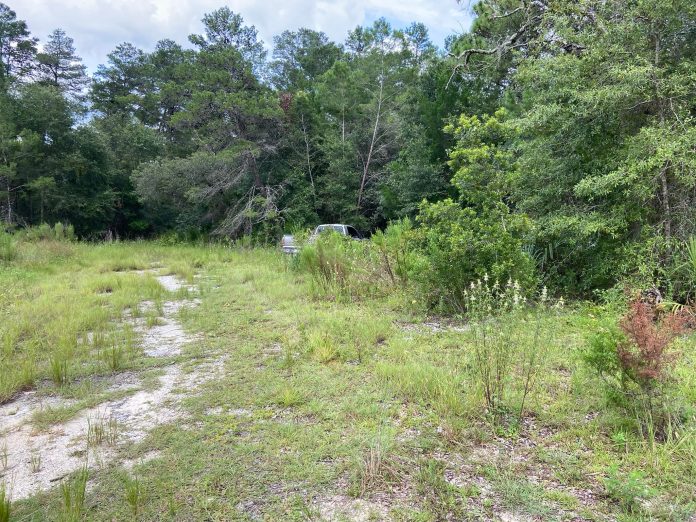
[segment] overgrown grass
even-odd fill
[[[9,522],[11,516],[12,510],[12,506],[9,498],[7,494],[4,486],[0,486],[0,522]]]
[[[62,508],[58,518],[61,522],[77,522],[83,518],[87,483],[89,477],[89,473],[86,467],[78,471],[73,476],[61,483]]]
[[[232,250],[184,246],[164,247],[138,243],[93,246],[71,244],[71,257],[44,262],[27,261],[23,254],[5,270],[21,274],[20,282],[1,271],[2,311],[33,325],[29,311],[41,312],[50,323],[53,315],[32,303],[34,298],[67,296],[84,319],[65,321],[76,342],[38,350],[38,339],[52,336],[39,324],[37,335],[26,329],[9,344],[27,350],[37,343],[32,360],[7,351],[14,361],[33,361],[34,382],[51,379],[50,362],[54,354],[69,354],[68,378],[58,391],[77,400],[77,408],[97,406],[88,398],[100,396],[100,388],[88,388],[79,378],[95,373],[116,375],[125,368],[139,370],[137,337],[129,350],[112,322],[143,300],[163,302],[167,297],[151,285],[151,274],[131,274],[132,267],[196,274],[202,304],[179,317],[186,328],[205,336],[181,356],[192,368],[206,360],[225,356],[224,372],[197,390],[183,390],[182,419],[155,427],[142,442],[111,446],[118,460],[92,473],[81,516],[96,520],[247,520],[368,519],[371,512],[378,519],[422,521],[455,520],[688,520],[696,510],[694,412],[696,408],[696,359],[692,337],[679,339],[679,399],[687,406],[678,437],[653,447],[640,438],[621,414],[607,405],[600,378],[587,369],[581,357],[587,339],[614,310],[579,303],[560,311],[542,312],[538,333],[556,339],[545,353],[522,415],[513,422],[494,422],[489,415],[475,365],[475,338],[468,325],[432,317],[424,324],[405,304],[419,298],[367,292],[354,299],[336,299],[332,292],[318,294],[310,278],[285,269],[286,260],[270,250]],[[64,508],[59,490],[12,505],[20,520],[52,518]],[[38,430],[72,415],[71,408],[47,409],[34,420]],[[92,445],[107,444],[106,426],[95,421]],[[509,401],[519,405],[520,392],[511,391]],[[69,325],[105,325],[88,331]],[[121,458],[133,462],[133,470],[120,467]],[[514,328],[528,328],[532,322],[521,320]],[[90,319],[94,306],[104,310]]]
[[[135,364],[137,354],[133,331],[121,321],[125,313],[137,310],[140,303],[147,300],[161,304],[167,292],[154,278],[158,270],[184,275],[191,280],[194,272],[208,262],[226,256],[224,248],[158,247],[143,243],[92,246],[51,240],[17,242],[17,257],[0,268],[0,311],[3,319],[0,323],[0,403],[6,401],[19,391],[33,388],[37,382],[50,379],[58,388],[84,376],[118,371]],[[148,316],[148,327],[160,322],[153,310],[152,317]]]

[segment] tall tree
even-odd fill
[[[36,55],[38,73],[38,77],[41,82],[57,87],[67,94],[73,96],[80,95],[89,81],[86,72],[86,66],[82,64],[82,60],[76,53],[73,39],[67,36],[63,29],[56,29],[49,35],[48,40],[40,53]]]
[[[327,71],[342,56],[342,48],[330,41],[325,33],[302,28],[296,31],[285,31],[280,35],[274,38],[273,60],[270,65],[273,84],[280,90],[291,91],[308,90],[315,86],[319,77]]]
[[[255,73],[260,74],[267,54],[262,43],[258,38],[258,30],[253,26],[246,26],[242,17],[227,7],[223,7],[205,15],[203,19],[204,29],[204,35],[190,35],[188,40],[202,50],[225,49],[234,48],[240,53],[242,57],[253,69]]]
[[[585,291],[613,284],[618,274],[638,270],[635,260],[642,258],[646,278],[661,277],[655,270],[669,262],[671,238],[683,239],[696,232],[693,216],[696,180],[694,105],[696,78],[696,8],[692,2],[655,0],[636,3],[621,0],[604,4],[567,5],[565,9],[548,13],[544,20],[546,27],[554,27],[556,50],[547,41],[548,50],[522,64],[518,77],[528,108],[518,122],[524,138],[519,144],[524,175],[516,182],[518,206],[539,220],[539,245],[555,244],[559,260],[557,266],[567,283]],[[565,42],[574,42],[579,52],[566,52]],[[589,22],[574,24],[575,19]]]
[[[144,96],[151,88],[151,76],[148,70],[147,55],[141,50],[129,43],[122,43],[112,52],[108,55],[107,65],[100,65],[94,75],[91,93],[91,98],[94,108],[105,115],[128,115],[137,117],[144,122],[149,122],[148,113],[144,101]]]
[[[17,20],[15,11],[11,10],[6,4],[0,2],[0,84],[5,84],[10,76],[23,77],[29,74],[33,66],[33,62],[36,51],[37,38],[31,38],[26,22],[22,20]]]

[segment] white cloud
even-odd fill
[[[128,41],[146,50],[151,50],[158,39],[169,38],[184,44],[189,34],[200,32],[202,15],[224,5],[241,14],[247,23],[257,26],[262,39],[270,46],[273,37],[284,30],[305,27],[323,31],[336,41],[343,41],[348,31],[357,25],[368,24],[377,17],[384,16],[398,27],[414,21],[423,22],[429,29],[434,42],[441,46],[447,35],[468,28],[471,16],[453,0],[285,0],[273,2],[253,0],[83,0],[2,0],[17,12],[18,18],[26,20],[33,35],[44,40],[49,32],[60,26],[74,39],[78,51],[91,71],[106,60],[106,55],[119,43]]]

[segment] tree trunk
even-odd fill
[[[6,200],[7,206],[7,223],[10,224],[12,223],[12,210],[11,191],[11,187],[10,182],[8,177],[7,184]]]
[[[371,140],[366,160],[364,166],[359,192],[357,204],[358,209],[360,209],[365,185],[369,171],[372,156],[377,138],[377,134],[381,115],[381,110],[383,99],[383,92],[384,78],[380,77],[380,84],[378,101],[377,112]]]
[[[672,219],[671,214],[669,180],[668,181],[669,162],[665,162],[660,171],[659,175],[662,205],[664,216],[664,231],[665,239],[670,240],[672,233]],[[665,122],[665,112],[664,101],[661,97],[659,90],[657,79],[655,79],[655,98],[658,109],[658,114],[661,127],[664,128]],[[661,41],[659,33],[655,35],[655,49],[654,64],[656,69],[658,69],[660,62]]]
[[[304,115],[302,115],[301,119],[303,135],[305,143],[306,149],[306,159],[308,168],[308,172],[312,188],[313,193],[316,193],[315,188],[312,171],[310,155],[310,148],[309,143],[308,136],[304,120]]]

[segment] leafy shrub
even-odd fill
[[[15,259],[17,255],[16,245],[14,240],[12,236],[4,230],[0,222],[0,261],[9,262]]]
[[[377,295],[384,291],[387,278],[378,257],[378,252],[372,243],[368,241],[355,241],[333,232],[326,232],[319,235],[314,242],[310,242],[303,247],[298,255],[297,269],[310,275],[317,291],[321,294],[333,299],[346,298],[355,298],[367,295]]]
[[[652,439],[665,437],[667,427],[674,421],[673,408],[666,401],[667,390],[677,377],[674,369],[679,354],[671,349],[674,339],[684,331],[687,317],[681,312],[660,315],[655,305],[636,298],[630,304],[628,313],[616,324],[607,324],[590,339],[588,348],[584,355],[585,362],[601,376],[605,382],[608,396],[613,402],[632,412],[635,416],[641,431]]]
[[[467,286],[471,282],[484,277],[487,273],[494,279],[505,281],[509,279],[516,280],[525,288],[532,288],[535,282],[534,263],[530,256],[523,251],[521,235],[526,223],[525,218],[507,213],[502,209],[480,213],[471,208],[465,208],[453,201],[449,199],[436,203],[423,205],[418,219],[421,225],[416,234],[416,242],[428,265],[419,274],[419,283],[430,305],[452,310],[461,310],[464,304],[462,297]]]
[[[677,354],[668,350],[673,339],[683,332],[685,319],[682,313],[670,314],[663,318],[658,317],[654,306],[636,299],[631,305],[629,312],[620,322],[620,326],[628,338],[628,342],[623,342],[618,345],[618,356],[622,369],[631,380],[637,383],[645,390],[649,390],[659,382],[664,381],[670,378],[670,372],[676,359]]]
[[[618,466],[612,466],[609,470],[607,477],[603,480],[608,495],[619,503],[625,511],[632,512],[636,511],[640,506],[640,501],[649,498],[653,493],[646,483],[644,474],[640,471],[636,470],[627,473],[619,470]]]

